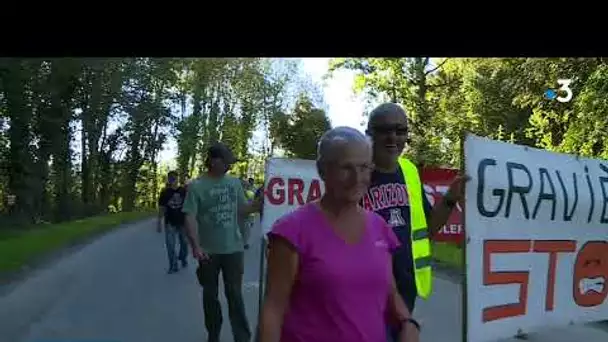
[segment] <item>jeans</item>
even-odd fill
[[[205,325],[208,332],[208,342],[219,342],[220,333],[222,324],[222,315],[221,306],[219,300],[219,274],[222,273],[224,284],[224,290],[228,305],[229,317],[235,342],[249,342],[251,339],[251,332],[245,310],[242,292],[242,281],[244,270],[244,252],[238,252],[230,254],[211,254],[209,260],[200,263],[196,272],[199,282],[203,288],[203,304]]]
[[[186,238],[184,228],[183,226],[178,226],[168,223],[167,222],[165,230],[165,242],[168,256],[169,266],[171,268],[177,268],[177,260],[185,261],[187,257],[188,253],[188,247]],[[176,255],[175,250],[176,240],[180,240],[179,241],[180,246],[178,259],[176,259]]]
[[[393,327],[387,325],[387,342],[398,342],[399,338],[398,339],[399,332]],[[413,315],[413,313],[415,306],[416,296],[414,295],[412,296],[407,296],[403,299],[411,315]]]

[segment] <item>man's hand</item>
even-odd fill
[[[157,232],[160,233],[162,232],[163,228],[163,221],[159,219],[157,223]]]
[[[405,322],[403,327],[399,335],[399,342],[419,342],[419,330],[412,323],[406,322]]]
[[[462,204],[464,197],[465,184],[472,178],[467,175],[457,175],[451,184],[448,191],[445,196],[445,198],[458,203]]]
[[[202,250],[199,246],[194,246],[192,252],[193,252],[193,256],[196,260],[200,261],[204,261],[209,259],[209,255]]]

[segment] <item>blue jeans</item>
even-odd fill
[[[176,240],[177,238],[179,241],[180,247],[178,260],[185,261],[188,253],[188,247],[186,238],[184,228],[183,226],[178,226],[168,223],[167,222],[165,229],[165,242],[168,256],[169,264],[170,268],[177,268],[177,262],[175,250]]]

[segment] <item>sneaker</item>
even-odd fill
[[[176,264],[175,266],[169,268],[168,272],[166,273],[171,274],[178,272],[178,268]]]
[[[182,268],[186,268],[188,265],[188,263],[186,259],[182,259],[184,260],[181,260],[181,264]]]

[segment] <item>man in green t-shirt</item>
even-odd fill
[[[215,143],[207,151],[206,161],[207,173],[189,184],[185,202],[182,210],[186,215],[186,226],[194,257],[200,262],[196,273],[203,288],[203,304],[205,321],[209,342],[219,342],[222,320],[222,314],[218,294],[219,273],[222,272],[225,286],[225,293],[229,308],[229,315],[235,342],[248,342],[252,337],[244,306],[242,294],[242,281],[244,270],[244,254],[245,238],[248,234],[246,226],[242,224],[244,218],[250,214],[259,211],[260,201],[248,203],[240,179],[225,174],[236,160],[228,147],[220,143]]]

